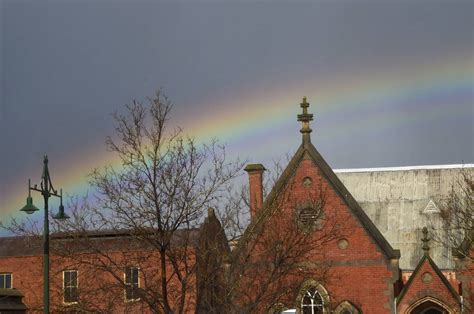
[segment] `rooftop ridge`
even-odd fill
[[[332,169],[335,173],[339,173],[362,172],[369,172],[398,171],[421,170],[451,169],[474,168],[474,164],[447,164],[443,165],[429,165],[407,166],[385,167],[363,168]]]

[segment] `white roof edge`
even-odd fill
[[[341,173],[362,172],[371,172],[394,171],[399,171],[422,170],[445,169],[455,169],[470,168],[474,168],[474,164],[451,164],[447,165],[426,165],[412,166],[390,167],[368,168],[339,169],[332,170],[336,173]]]

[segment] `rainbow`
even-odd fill
[[[216,98],[205,104],[195,104],[207,109],[201,115],[183,118],[177,117],[172,121],[182,126],[187,134],[191,134],[199,141],[206,141],[215,137],[223,141],[231,148],[233,154],[245,159],[250,155],[262,159],[276,157],[298,146],[300,138],[296,135],[299,127],[294,116],[299,112],[298,104],[302,96],[308,96],[315,119],[312,127],[317,131],[318,117],[322,116],[343,114],[349,116],[360,112],[364,112],[364,119],[348,119],[339,131],[321,135],[324,139],[335,140],[354,130],[367,134],[374,129],[402,128],[421,119],[429,119],[444,115],[453,117],[460,114],[458,106],[452,106],[452,101],[456,104],[473,104],[472,94],[474,83],[474,65],[472,54],[465,56],[452,56],[432,64],[384,69],[368,69],[363,73],[336,73],[330,76],[316,79],[308,77],[271,87],[271,92],[264,90],[237,91],[234,95],[228,95],[224,98]],[[60,161],[53,172],[61,174],[52,178],[71,195],[84,195],[89,189],[86,175],[94,169],[108,164],[119,166],[118,162],[102,147],[95,147],[82,148],[71,160]],[[0,219],[7,220],[11,217],[21,217],[17,209],[23,205],[26,195],[26,175],[18,174],[25,178],[24,182],[16,184],[6,193],[7,199],[0,209]],[[414,110],[411,115],[399,114],[381,116],[376,109],[383,103],[419,103],[421,99],[423,104],[432,103],[424,110]],[[269,134],[275,137],[271,146],[261,144],[270,141]],[[40,195],[34,195],[36,204],[41,204]],[[444,97],[446,102],[435,101]],[[451,100],[453,94],[457,99]],[[76,165],[71,169],[70,164]]]

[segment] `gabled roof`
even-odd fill
[[[278,206],[271,206],[278,202],[277,197],[282,192],[289,181],[294,174],[301,161],[308,155],[312,161],[320,170],[329,183],[344,201],[350,210],[358,220],[366,231],[383,253],[386,258],[392,259],[396,259],[400,258],[400,251],[393,249],[389,242],[387,241],[343,184],[310,141],[310,136],[311,130],[308,123],[313,120],[313,115],[306,112],[309,105],[304,97],[301,106],[303,113],[298,116],[298,121],[301,121],[303,126],[301,130],[303,140],[300,146],[265,200],[263,204],[262,209],[258,210],[256,215],[247,228],[240,242],[243,243],[249,240],[260,228],[265,220],[272,215]]]
[[[279,195],[295,172],[299,164],[306,154],[310,157],[313,162],[320,170],[329,183],[344,201],[350,210],[357,218],[369,235],[375,242],[387,258],[400,258],[400,251],[393,248],[376,227],[357,202],[336,175],[331,168],[310,141],[308,137],[304,138],[303,142],[276,183],[274,187],[264,202],[262,211],[267,211],[272,209],[271,205],[276,199],[277,195]]]
[[[400,304],[403,298],[411,286],[421,269],[424,263],[428,262],[435,273],[457,301],[460,302],[460,298],[458,294],[438,267],[428,254],[424,254],[414,271],[400,293],[397,297],[397,303]]]
[[[223,256],[227,257],[230,253],[230,247],[224,230],[218,218],[217,218],[213,209],[209,207],[208,211],[208,215],[203,223],[200,228],[198,239],[198,243],[199,249],[205,252],[210,252],[210,250],[216,251]]]

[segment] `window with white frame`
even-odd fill
[[[78,271],[76,270],[64,270],[63,273],[63,302],[67,304],[77,303],[78,301],[79,294],[78,293]]]
[[[137,267],[126,267],[124,276],[125,282],[125,300],[128,301],[135,301],[140,299],[139,294],[139,268]]]
[[[6,273],[0,273],[0,289],[12,289],[12,273],[8,273],[4,272]]]
[[[301,303],[301,313],[304,314],[315,314],[324,313],[324,302],[322,297],[318,290],[314,287],[313,287],[309,289],[304,293]]]

